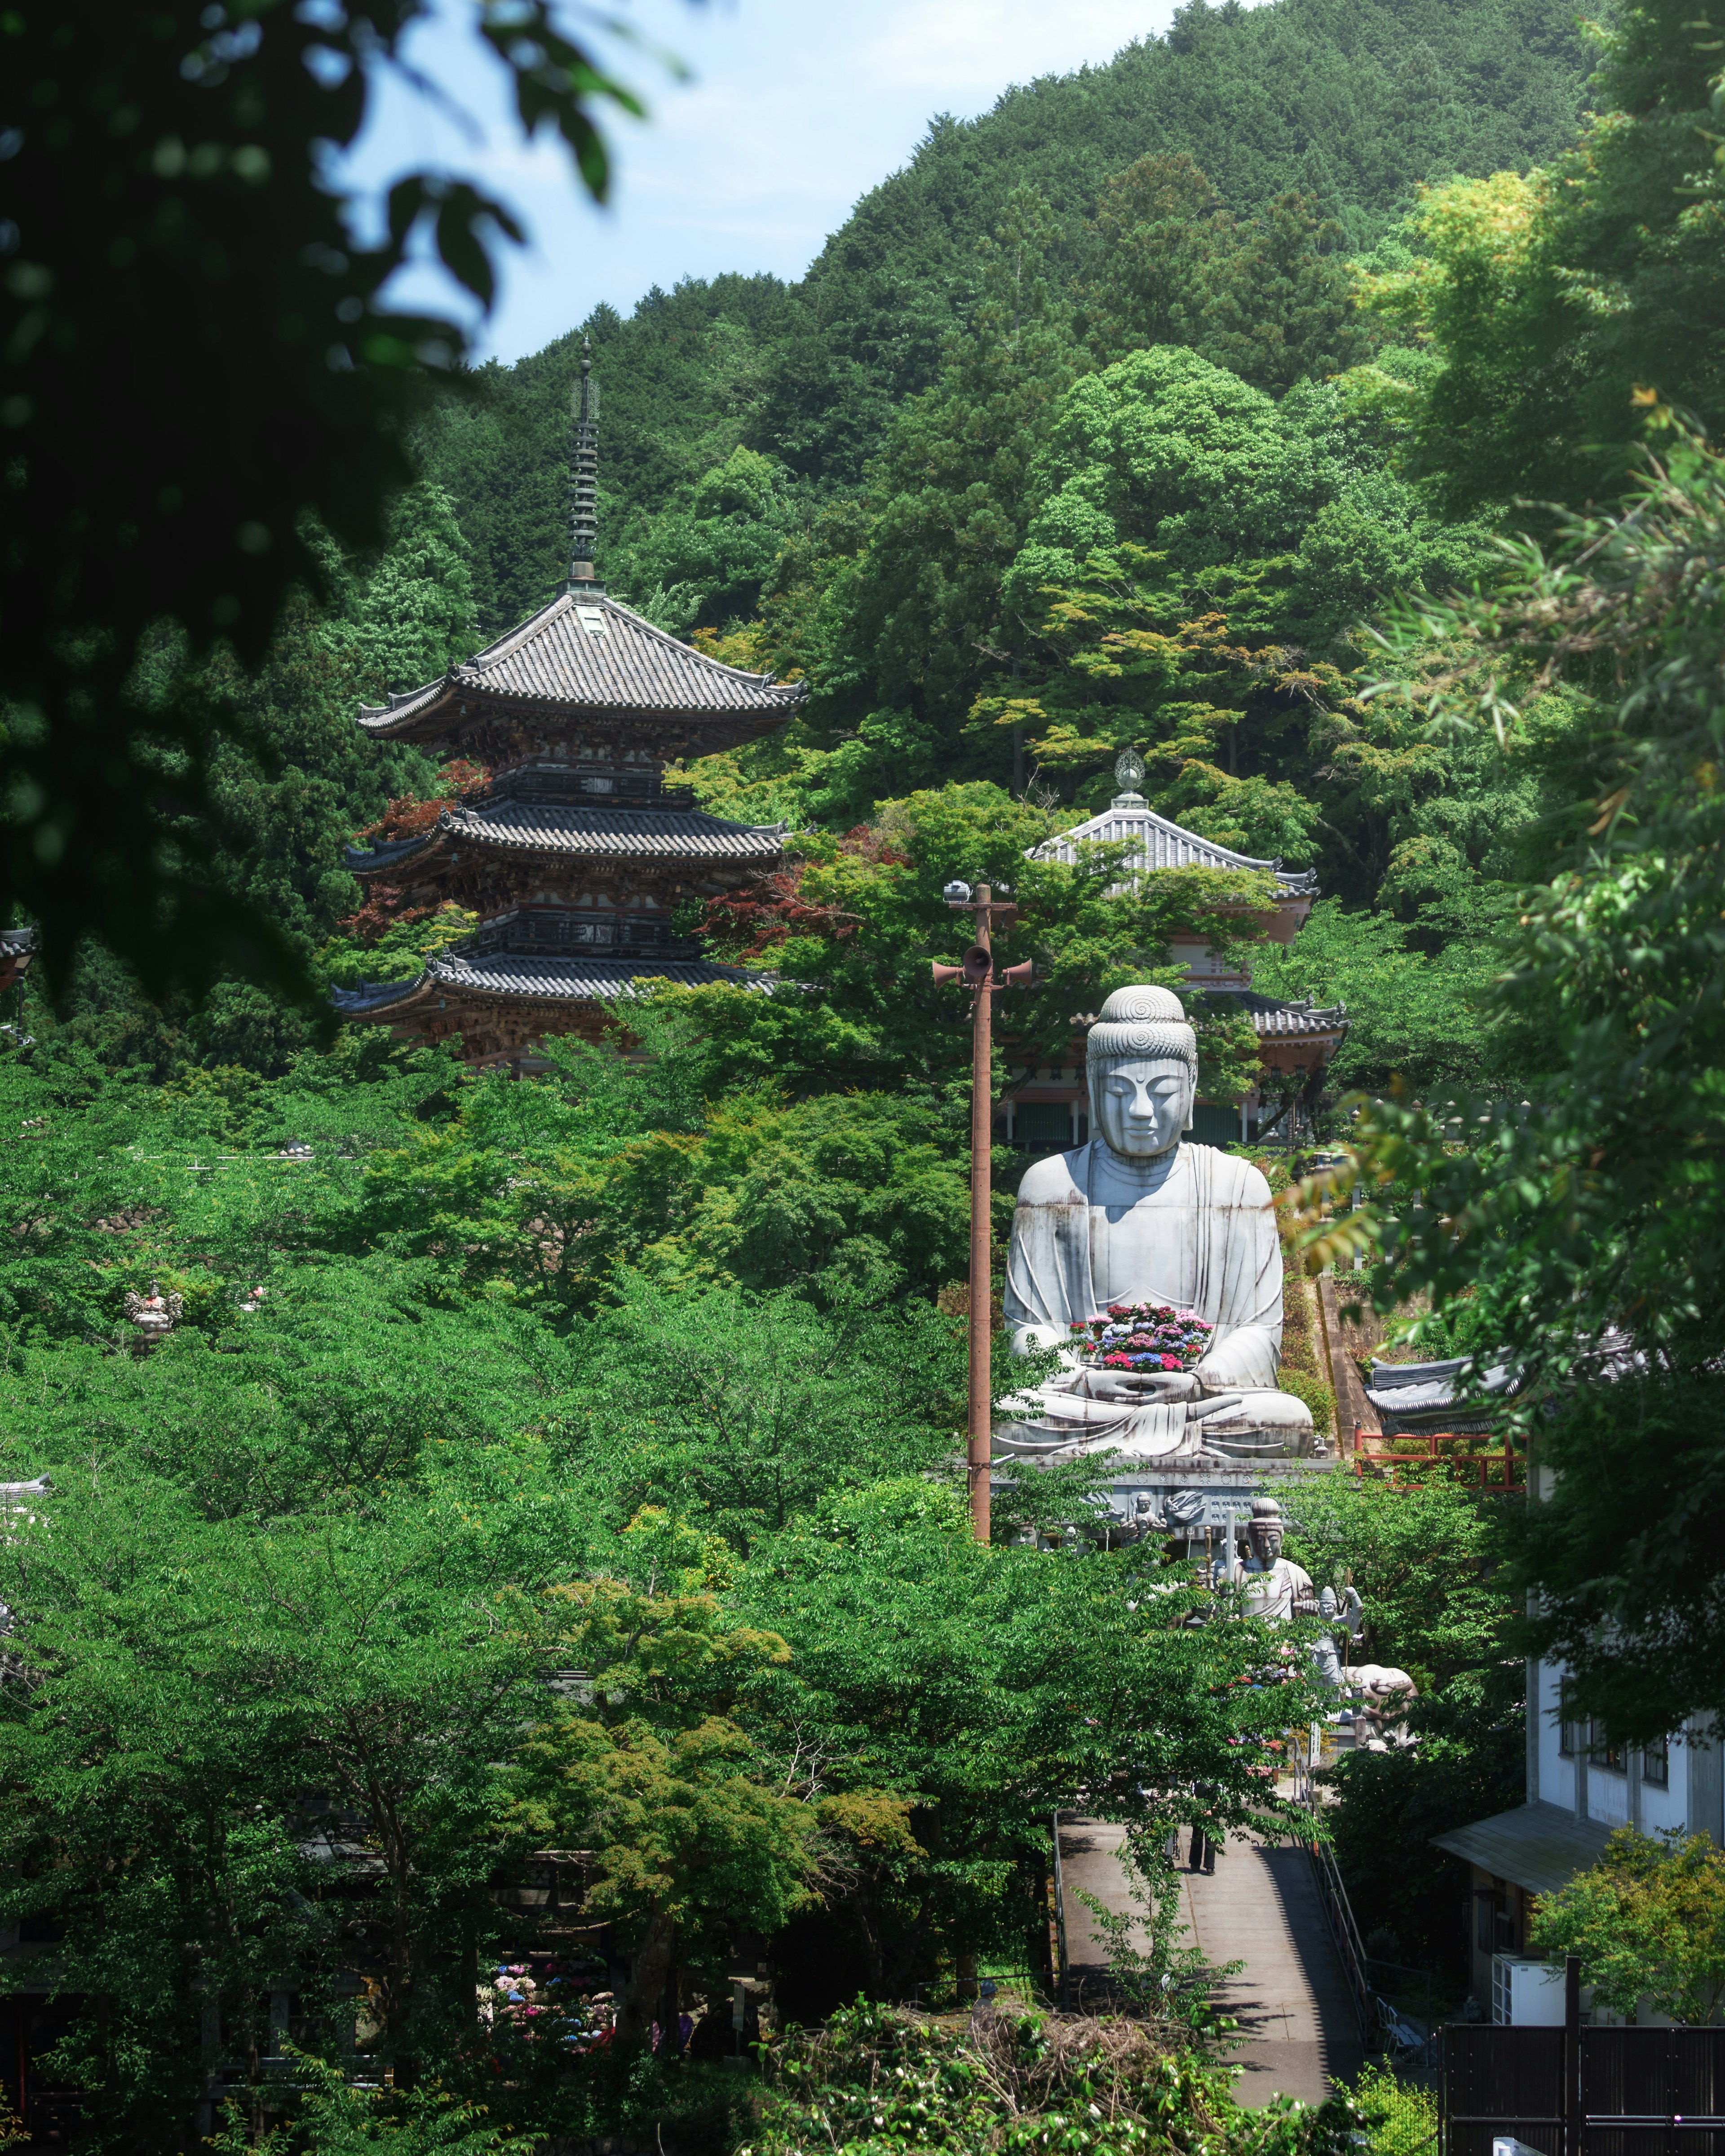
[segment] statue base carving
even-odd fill
[[[1066,1538],[1122,1547],[1147,1540],[1197,1562],[1234,1548],[1245,1533],[1258,1502],[1271,1495],[1297,1517],[1299,1491],[1333,1471],[1338,1463],[1333,1454],[1324,1456],[1273,1455],[1255,1460],[1166,1455],[1159,1460],[1098,1460],[1103,1517],[1073,1523]],[[996,1507],[1004,1515],[1011,1512],[1014,1491],[1005,1473],[1041,1464],[1037,1456],[996,1452],[993,1496]]]

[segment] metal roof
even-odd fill
[[[687,987],[724,983],[758,990],[771,984],[768,976],[705,961],[643,961],[633,964],[570,956],[534,957],[499,953],[473,960],[448,952],[431,961],[415,979],[366,984],[357,990],[332,990],[336,1011],[345,1016],[385,1016],[392,1006],[415,1002],[423,996],[440,991],[461,996],[543,1000],[594,1001],[639,993],[637,983],[661,979]]]
[[[1468,1358],[1397,1364],[1373,1358],[1366,1396],[1376,1408],[1404,1416],[1447,1409],[1457,1404],[1457,1380],[1468,1366]],[[1479,1373],[1467,1404],[1476,1408],[1486,1400],[1510,1397],[1519,1388],[1515,1373],[1507,1364],[1485,1367]]]
[[[785,717],[804,700],[805,688],[724,665],[655,627],[602,590],[565,590],[518,628],[419,690],[392,696],[385,706],[361,707],[359,724],[377,736],[403,730],[445,698],[465,691],[500,698],[591,710],[699,715],[741,713]]]
[[[695,810],[588,807],[519,801],[506,797],[444,809],[432,830],[366,851],[349,845],[345,854],[349,868],[362,875],[395,868],[414,856],[459,843],[530,853],[632,859],[669,857],[747,861],[775,860],[783,852],[785,825],[747,826]]]
[[[1282,893],[1289,896],[1313,896],[1317,888],[1316,870],[1286,871],[1278,860],[1265,860],[1243,855],[1173,823],[1144,805],[1122,804],[1118,799],[1107,810],[1032,849],[1029,858],[1076,863],[1080,842],[1130,844],[1137,849],[1139,873],[1194,866],[1233,870],[1245,870],[1272,872]]]
[[[1527,1892],[1541,1895],[1557,1892],[1581,1871],[1589,1869],[1602,1856],[1611,1830],[1596,1820],[1579,1819],[1572,1811],[1537,1800],[1472,1825],[1431,1837],[1436,1845]]]

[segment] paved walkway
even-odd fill
[[[1229,2056],[1244,2065],[1235,2097],[1245,2106],[1262,2104],[1278,2093],[1316,2103],[1323,2100],[1332,2081],[1353,2079],[1364,2060],[1358,2025],[1322,1912],[1308,1855],[1300,1846],[1269,1845],[1240,1833],[1231,1837],[1212,1875],[1182,1874],[1188,1921],[1194,1942],[1214,1964],[1242,1959],[1246,1968],[1224,1987],[1222,2004],[1240,2025],[1240,2039]]]
[[[1240,2036],[1228,2056],[1244,2067],[1234,2091],[1238,2102],[1255,2107],[1278,2093],[1315,2103],[1323,2100],[1332,2081],[1354,2078],[1363,2056],[1356,2020],[1324,1921],[1306,1851],[1236,1834],[1222,1853],[1214,1875],[1179,1873],[1189,1938],[1214,1964],[1240,1960],[1246,1965],[1222,1990],[1224,2009],[1240,2024]],[[1103,2010],[1107,1999],[1106,1950],[1076,1889],[1086,1890],[1110,1909],[1129,1914],[1132,1906],[1117,1854],[1125,1833],[1118,1827],[1070,1818],[1060,1827],[1066,1938],[1073,2007]]]

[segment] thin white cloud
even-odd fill
[[[481,181],[521,210],[535,244],[506,268],[499,304],[485,334],[490,352],[513,358],[564,332],[603,299],[626,313],[649,286],[733,270],[797,278],[862,194],[908,161],[937,111],[967,117],[989,109],[1010,85],[1109,59],[1122,46],[1166,27],[1174,0],[892,0],[845,10],[798,0],[742,0],[735,7],[691,8],[680,0],[637,0],[632,13],[646,38],[685,55],[695,71],[691,84],[669,82],[641,47],[616,54],[619,71],[644,90],[654,119],[644,127],[619,120],[607,126],[617,170],[613,208],[601,213],[578,197],[565,153],[552,142],[522,143],[503,105],[493,70],[475,67],[470,44],[444,25],[422,34],[415,56],[477,113],[488,138],[480,157],[424,105],[397,92],[361,147],[355,166],[375,186],[415,164],[476,164]],[[434,275],[421,271],[410,280],[416,301],[432,299]]]

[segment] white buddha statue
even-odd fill
[[[1255,1167],[1209,1147],[1186,1144],[1197,1081],[1196,1039],[1177,997],[1163,988],[1142,985],[1111,993],[1089,1035],[1086,1060],[1092,1137],[1088,1144],[1032,1164],[1021,1183],[1010,1238],[1004,1311],[1015,1353],[1060,1349],[1061,1368],[1048,1382],[1004,1405],[1009,1417],[994,1430],[997,1453],[1063,1460],[1106,1449],[1122,1463],[1202,1456],[1207,1435],[1298,1455],[1312,1449],[1312,1420],[1303,1402],[1276,1389],[1283,1321],[1281,1256],[1268,1186]],[[1196,1313],[1214,1329],[1194,1371],[1125,1374],[1082,1366],[1070,1346],[1072,1323],[1103,1317],[1111,1304],[1154,1303]]]

